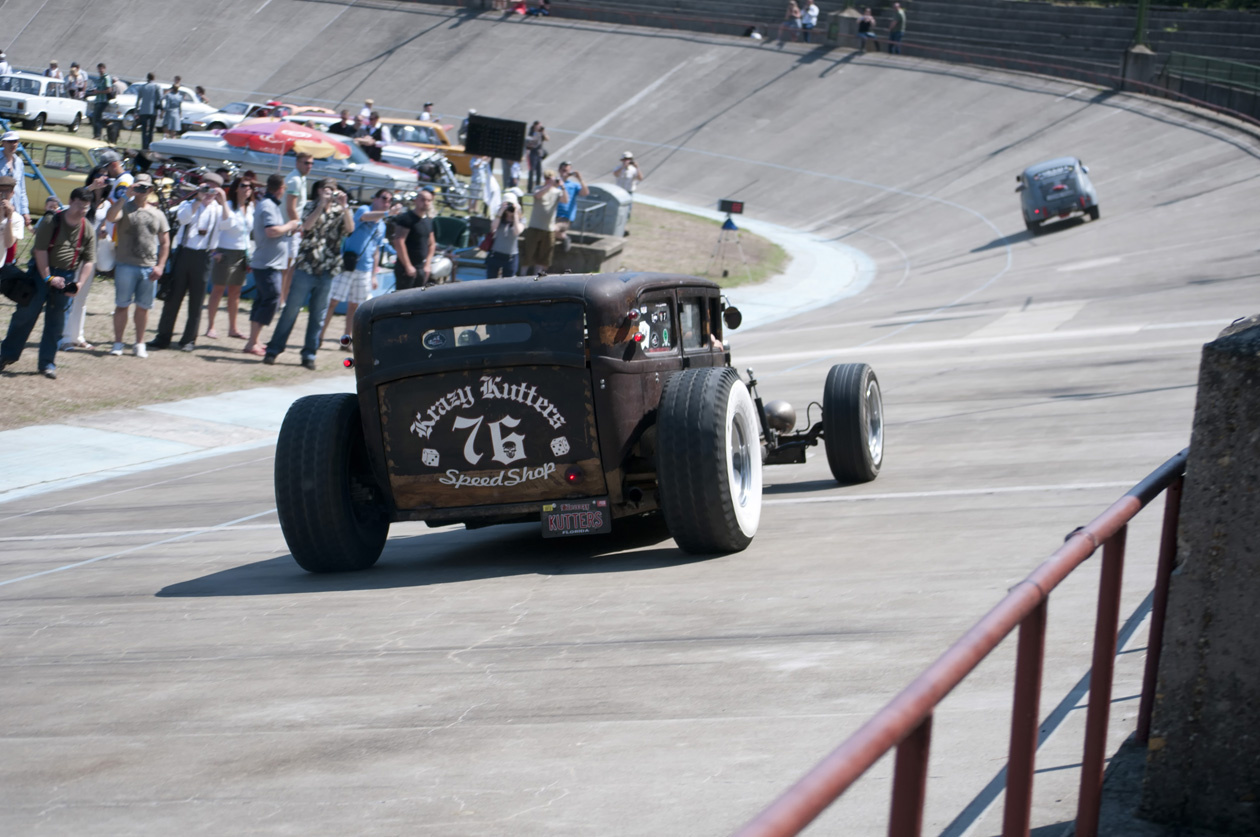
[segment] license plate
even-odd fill
[[[592,498],[590,499],[559,501],[543,505],[541,520],[543,537],[551,538],[611,532],[611,513],[607,498]]]

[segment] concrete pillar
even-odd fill
[[[1178,537],[1179,565],[1172,578],[1163,651],[1139,815],[1153,821],[1234,834],[1260,835],[1260,316],[1232,326],[1204,347]]]
[[[1157,54],[1144,45],[1138,45],[1127,50],[1124,56],[1122,73],[1125,89],[1141,93],[1149,92],[1149,88],[1154,82],[1156,76],[1157,62]]]

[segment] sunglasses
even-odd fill
[[[136,185],[132,187],[134,191],[141,194],[146,193],[150,190],[150,187],[146,185]]]

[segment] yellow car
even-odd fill
[[[24,149],[40,170],[62,204],[68,203],[70,191],[84,185],[88,174],[100,161],[100,154],[112,147],[108,143],[69,134],[19,130],[20,147]],[[25,174],[28,200],[31,215],[35,216],[44,214],[44,206],[49,193],[28,165]]]
[[[402,118],[382,117],[381,124],[388,126],[393,142],[411,145],[438,151],[444,154],[458,174],[471,177],[470,156],[464,152],[464,146],[451,143],[443,126],[436,123]]]

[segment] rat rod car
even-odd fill
[[[359,308],[352,329],[357,393],[305,396],[292,404],[280,429],[275,458],[275,494],[282,531],[296,563],[312,573],[366,569],[378,561],[391,521],[422,520],[431,526],[540,522],[543,538],[609,532],[615,519],[659,511],[676,543],[688,553],[740,551],[752,541],[760,520],[763,464],[804,463],[807,448],[823,441],[832,475],[843,484],[874,480],[883,459],[883,414],[879,383],[869,366],[859,363],[833,365],[826,379],[818,422],[797,431],[795,411],[784,401],[762,404],[750,369],[747,384],[731,366],[722,327],[737,328],[741,317],[709,280],[661,274],[620,273],[517,278],[434,286],[374,298]]]

